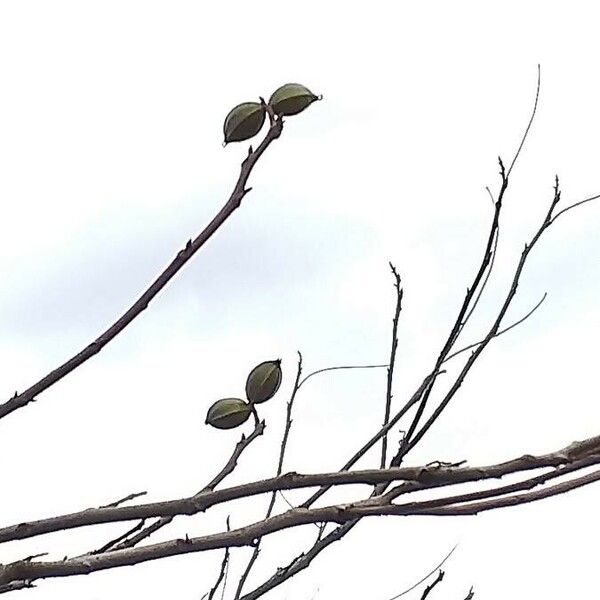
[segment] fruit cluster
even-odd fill
[[[224,146],[230,142],[246,140],[256,135],[264,124],[268,106],[277,117],[295,115],[301,112],[313,102],[323,97],[314,95],[308,88],[300,84],[288,83],[277,89],[271,96],[267,105],[262,102],[244,102],[233,108],[226,117],[223,128],[224,136]]]

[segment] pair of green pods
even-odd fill
[[[231,110],[225,120],[223,128],[224,136],[224,145],[230,142],[246,140],[256,135],[263,126],[267,110],[265,104],[254,102],[246,102],[238,105]],[[303,85],[294,83],[288,83],[277,89],[271,96],[268,103],[274,114],[280,116],[290,116],[298,114],[315,101],[321,99]]]
[[[282,379],[281,360],[264,361],[251,370],[246,382],[246,392],[247,402],[238,398],[225,398],[217,401],[209,408],[206,419],[206,423],[218,429],[229,429],[237,427],[245,422],[249,417],[255,404],[264,402],[273,397],[279,388]]]

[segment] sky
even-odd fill
[[[102,505],[135,491],[148,490],[148,500],[182,497],[200,489],[224,464],[241,431],[219,432],[203,425],[207,408],[218,398],[241,395],[248,370],[265,359],[283,358],[284,381],[279,394],[264,407],[266,435],[250,448],[228,485],[273,474],[286,404],[295,376],[297,350],[303,353],[305,372],[329,366],[381,363],[388,361],[394,296],[389,260],[400,270],[404,289],[394,395],[396,407],[415,390],[440,350],[481,254],[493,209],[485,188],[499,189],[497,156],[510,163],[530,116],[540,63],[541,89],[537,115],[507,192],[494,275],[463,341],[475,342],[494,317],[522,249],[547,210],[555,174],[560,176],[564,206],[599,192],[600,84],[597,75],[597,9],[592,2],[431,2],[219,2],[44,2],[4,0],[0,5],[0,282],[0,397],[23,390],[90,342],[123,312],[182,247],[203,228],[229,196],[249,144],[221,146],[223,118],[236,103],[258,100],[286,82],[301,82],[324,99],[286,122],[282,136],[263,155],[250,180],[252,189],[234,215],[125,332],[88,363],[0,423],[0,451],[3,479],[1,525]],[[446,412],[411,458],[411,465],[443,460],[483,464],[554,450],[600,432],[596,373],[600,282],[600,203],[590,203],[566,215],[549,230],[532,254],[507,320],[519,319],[547,293],[546,301],[528,321],[491,344]],[[596,543],[588,528],[597,517],[598,484],[550,500],[467,518],[391,518],[367,520],[313,563],[312,567],[266,597],[275,599],[390,598],[423,577],[458,543],[436,597],[463,599],[470,587],[483,599],[588,597],[595,588]],[[385,394],[385,370],[336,371],[313,378],[298,396],[285,471],[334,471],[380,425]],[[22,597],[102,600],[128,597],[198,599],[213,583],[222,553],[201,553],[76,578],[42,581]],[[43,551],[55,558],[89,550],[125,529],[118,525],[37,538],[0,547],[0,563]],[[261,517],[267,499],[176,520],[153,541],[220,530],[228,513],[237,527]],[[315,537],[311,528],[266,539],[249,590]],[[231,580],[250,551],[235,550]],[[358,466],[375,466],[378,457],[370,454]]]

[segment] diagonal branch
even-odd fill
[[[20,394],[16,394],[0,406],[0,419],[32,402],[37,396],[74,370],[99,352],[145,310],[149,304],[167,284],[192,257],[216,232],[238,207],[251,188],[246,187],[251,173],[258,160],[273,141],[281,135],[283,124],[281,118],[273,121],[266,136],[255,150],[250,149],[248,156],[242,163],[239,176],[229,199],[213,219],[194,240],[189,240],[185,246],[165,269],[122,316],[95,340],[71,358]]]

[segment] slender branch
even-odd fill
[[[545,300],[547,296],[546,292],[539,302],[527,313],[521,318],[505,328],[497,332],[493,337],[496,338],[509,331],[526,320],[538,309]],[[484,339],[464,347],[452,353],[445,358],[443,362],[447,362],[456,356],[470,349],[478,346],[485,341],[485,337]]]
[[[430,593],[433,589],[437,585],[443,580],[444,575],[444,571],[440,570],[436,579],[424,589],[423,593],[421,597],[421,600],[425,600]]]
[[[219,473],[214,477],[212,481],[196,494],[193,498],[203,494],[214,490],[216,486],[222,482],[227,476],[233,472],[241,455],[248,446],[257,438],[263,434],[265,427],[265,421],[259,422],[257,419],[253,432],[247,437],[243,434],[228,461]],[[170,524],[176,514],[163,516],[159,520],[149,525],[133,536],[123,541],[114,548],[115,550],[133,547],[160,529]]]
[[[292,423],[292,412],[294,401],[300,385],[300,379],[302,371],[302,354],[298,352],[299,357],[296,377],[290,399],[287,404],[286,418],[284,432],[281,443],[280,448],[278,463],[276,471],[276,478],[282,474],[283,465],[287,444]],[[234,598],[234,600],[239,599],[248,576],[258,558],[262,538],[258,538],[255,543],[252,554],[241,577],[240,577]],[[269,518],[273,511],[277,494],[277,491],[272,491],[270,501],[266,512],[265,519]]]
[[[509,168],[507,174],[507,178],[511,173],[513,168],[520,154],[526,140],[535,117],[536,112],[538,104],[540,90],[541,78],[541,68],[539,63],[537,66],[537,82],[535,100],[533,109],[528,124],[524,133],[522,139]]]
[[[454,552],[458,545],[455,545],[436,567],[433,568],[433,569],[417,582],[407,589],[389,599],[390,600],[396,600],[410,592],[420,585],[430,577],[436,571],[441,568]],[[422,600],[425,596],[422,596]]]
[[[324,537],[319,538],[308,551],[296,557],[287,566],[278,568],[274,574],[267,580],[250,592],[242,596],[240,600],[255,600],[276,587],[277,587],[303,570],[309,567],[313,560],[324,550],[332,544],[343,538],[359,521],[358,519],[343,524],[337,527],[330,533]]]
[[[472,366],[491,340],[496,336],[502,321],[516,293],[520,278],[529,255],[546,229],[552,224],[552,214],[561,197],[559,186],[558,177],[555,177],[554,195],[546,215],[541,225],[529,243],[525,245],[518,264],[509,290],[504,302],[499,311],[498,315],[486,336],[472,353],[455,382],[429,418],[419,431],[407,444],[403,451],[404,455],[414,447],[438,418],[458,390]]]
[[[298,388],[302,386],[305,382],[315,375],[331,371],[338,370],[361,369],[380,368],[384,368],[390,366],[387,364],[374,364],[370,365],[350,365],[334,366],[320,369],[312,372],[303,378],[298,384]]]
[[[380,428],[378,432],[368,441],[341,467],[340,472],[347,471],[375,445],[388,431],[394,427],[397,423],[411,407],[419,401],[423,393],[430,384],[432,380],[445,371],[440,372],[428,375],[414,394],[384,427]],[[325,485],[318,490],[300,506],[307,509],[311,505],[330,489],[331,485]]]
[[[149,304],[167,284],[204,244],[208,241],[239,206],[245,196],[251,189],[246,187],[254,166],[270,144],[280,136],[283,128],[283,121],[279,119],[274,121],[265,137],[255,150],[251,150],[241,166],[240,173],[230,197],[214,218],[194,240],[189,240],[185,246],[165,269],[122,316],[95,340],[60,366],[48,374],[23,392],[14,396],[0,406],[0,419],[32,402],[37,396],[99,352],[145,310]]]
[[[467,595],[464,600],[472,600],[472,599],[474,596],[474,592],[473,587],[471,587]]]
[[[585,199],[577,202],[563,209],[554,215],[552,219],[552,222],[556,221],[561,215],[579,206],[592,201],[596,200],[600,198],[600,194],[595,195]]]
[[[467,290],[453,327],[435,363],[434,371],[439,370],[442,364],[454,345],[465,323],[465,316],[479,287],[491,261],[494,246],[499,226],[499,220],[504,197],[508,184],[508,180],[502,160],[499,158],[501,185],[495,205],[494,213],[484,253],[478,270],[471,285]],[[403,457],[408,451],[408,446],[424,412],[435,381],[430,384],[424,391],[420,403],[399,451],[392,461],[392,465],[399,465]]]
[[[106,543],[105,545],[98,549],[90,552],[87,554],[101,554],[108,551],[124,540],[125,540],[141,529],[142,529],[145,523],[145,520],[142,520],[136,524],[136,525],[129,529],[123,534]]]
[[[148,494],[146,491],[141,491],[143,492],[132,493],[118,500],[103,506],[100,508],[112,507],[117,506],[124,503]]]
[[[398,341],[397,336],[399,318],[402,307],[403,290],[401,287],[401,279],[393,264],[389,263],[394,279],[394,286],[396,290],[396,303],[392,328],[392,341],[389,365],[387,371],[387,384],[383,428],[387,425],[390,419],[394,368],[395,364]],[[380,466],[383,469],[387,463],[387,449],[388,437],[386,432],[382,439],[382,448]]]
[[[224,557],[221,565],[219,574],[215,583],[211,589],[208,594],[208,600],[212,600],[219,586],[224,579],[226,572],[228,568],[230,556],[230,548],[226,548],[224,553]],[[230,521],[228,516],[226,521],[227,531],[230,531]]]
[[[499,225],[496,230],[490,261],[485,277],[480,287],[476,297],[472,304],[472,305],[460,326],[460,331],[462,331],[477,307],[489,280],[492,272],[496,256],[499,237]]]

